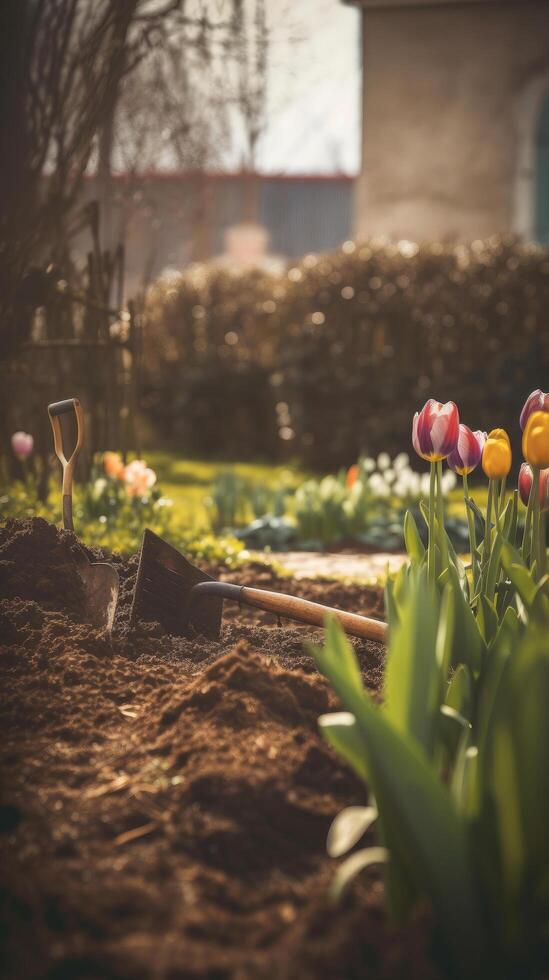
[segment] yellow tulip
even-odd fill
[[[506,431],[500,428],[497,428],[490,431],[487,438],[499,440],[500,439],[504,440],[510,446],[510,439]]]
[[[531,466],[545,468],[549,466],[549,412],[542,411],[538,411],[531,414],[528,419],[523,434],[522,446],[524,456]]]
[[[511,469],[512,455],[509,437],[504,429],[495,429],[490,432],[484,445],[482,457],[482,465],[484,472],[489,479],[500,479],[506,477]]]

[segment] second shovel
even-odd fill
[[[84,417],[79,399],[71,398],[48,405],[48,412],[53,431],[55,452],[62,465],[63,470],[62,507],[64,528],[73,531],[72,502],[72,487],[75,464],[84,440]],[[84,550],[78,545],[77,560],[77,571],[83,584],[85,600],[85,617],[91,624],[112,631],[119,589],[119,575],[113,565],[105,562],[90,562]],[[64,450],[60,416],[75,412],[77,428],[77,441],[72,453],[67,460]]]

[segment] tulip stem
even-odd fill
[[[483,553],[483,564],[487,565],[490,557],[491,549],[492,527],[492,510],[494,491],[493,480],[489,479],[488,497],[487,504],[485,535],[485,539]]]
[[[474,591],[476,591],[478,574],[478,569],[476,549],[476,537],[475,518],[470,505],[470,498],[467,473],[463,472],[463,488],[468,524],[472,563],[472,570]]]
[[[533,503],[531,561],[531,568],[535,560],[536,566],[536,580],[540,579],[542,572],[542,553],[541,540],[540,517],[540,468],[536,466],[532,466],[532,485]]]
[[[547,549],[546,545],[547,523],[547,515],[545,511],[541,511],[541,502],[540,505],[540,565],[541,563],[540,572],[540,578],[546,573],[547,567]]]
[[[522,557],[525,564],[530,564],[530,559],[532,555],[532,536],[531,532],[532,524],[532,519],[534,496],[534,478],[532,475],[532,481],[529,494],[526,514],[523,538],[522,547]]]
[[[434,585],[436,577],[435,564],[435,506],[436,484],[436,464],[431,461],[430,466],[429,512],[429,530],[428,553],[428,578],[430,583]]]
[[[493,496],[493,503],[495,519],[495,526],[499,531],[499,497],[500,481],[497,477],[494,481]]]
[[[437,472],[437,505],[438,513],[439,533],[440,537],[439,542],[443,570],[447,567],[449,558],[446,537],[444,517],[444,505],[442,483],[442,459],[436,462]]]
[[[503,511],[503,507],[505,503],[505,491],[507,484],[507,477],[503,476],[500,481],[499,492],[497,496],[496,509],[497,516],[496,521],[498,527],[498,531],[501,531],[500,523],[500,519]]]

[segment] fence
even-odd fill
[[[35,442],[34,461],[40,480],[40,493],[45,493],[52,449],[52,439],[46,407],[49,402],[74,395],[81,399],[86,418],[86,439],[77,473],[82,477],[87,475],[95,452],[109,448],[121,449],[124,455],[131,451],[139,451],[139,439],[136,425],[142,344],[140,314],[131,300],[123,309],[124,254],[120,246],[114,253],[102,252],[94,235],[94,248],[88,255],[82,290],[72,289],[54,268],[42,273],[34,269],[34,276],[41,275],[42,305],[32,312],[28,339],[19,345],[8,361],[0,366],[1,432],[3,447],[12,468],[12,475],[17,475],[17,465],[8,452],[10,433],[19,429],[32,432]],[[73,433],[67,432],[69,441]]]

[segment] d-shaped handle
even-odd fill
[[[75,398],[70,398],[48,405],[48,412],[53,432],[55,452],[62,465],[63,473],[62,491],[63,495],[63,522],[65,529],[74,530],[72,512],[72,488],[75,465],[84,441],[84,414],[79,400]],[[71,455],[67,458],[64,450],[60,416],[71,412],[75,412],[77,424],[77,441]]]

